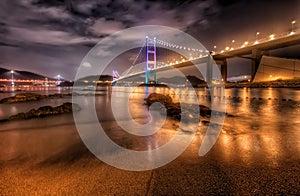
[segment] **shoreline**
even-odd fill
[[[281,159],[274,165],[269,162],[262,159],[256,159],[250,162],[243,158],[242,154],[228,158],[222,146],[222,140],[219,140],[216,145],[209,153],[202,157],[198,157],[198,147],[202,140],[202,131],[197,132],[192,142],[183,154],[165,166],[149,171],[145,171],[135,172],[122,170],[111,166],[96,158],[85,146],[81,141],[74,129],[73,125],[61,126],[67,128],[69,145],[65,145],[62,139],[61,144],[64,148],[56,151],[41,159],[34,154],[30,157],[21,157],[6,161],[0,161],[2,168],[0,171],[0,188],[4,195],[27,194],[43,194],[52,193],[53,189],[58,194],[83,194],[87,193],[100,194],[134,194],[147,195],[146,192],[151,195],[162,194],[196,194],[219,194],[258,193],[262,194],[267,192],[293,194],[297,194],[297,186],[299,171],[298,166],[300,162],[297,157],[287,160]],[[53,132],[58,129],[52,128]]]
[[[290,119],[293,123],[286,132],[274,128],[285,124],[285,116],[279,119],[279,124],[274,126],[274,121],[268,121],[258,125],[257,123],[270,117],[258,113],[259,119],[240,113],[233,118],[226,118],[222,131],[212,149],[204,156],[200,157],[198,154],[200,146],[206,133],[208,124],[203,117],[192,141],[187,149],[173,161],[162,167],[148,171],[127,171],[115,168],[96,158],[85,146],[78,133],[71,114],[59,116],[31,119],[27,121],[13,121],[7,126],[5,131],[0,132],[2,155],[0,174],[0,189],[3,195],[36,194],[65,194],[122,195],[126,194],[133,195],[152,195],[232,194],[263,194],[270,193],[279,194],[298,194],[300,156],[295,156],[299,151],[297,138],[298,134],[295,119]],[[168,117],[165,126],[157,132],[157,136],[139,138],[122,131],[116,122],[112,120],[104,119],[101,123],[110,139],[120,146],[134,150],[140,150],[154,149],[163,145],[171,139],[179,130],[181,134],[191,134],[176,128],[179,122]],[[146,107],[143,96],[140,96],[133,104]],[[287,107],[275,107],[283,114],[292,109]],[[165,102],[169,102],[170,98],[165,98]],[[140,116],[139,111],[136,111],[135,115]],[[172,111],[174,105],[169,103]],[[247,104],[253,103],[248,99]],[[85,122],[81,123],[97,123],[97,122]],[[43,120],[46,119],[44,128]],[[250,120],[256,124],[249,123]],[[236,127],[237,122],[241,124]],[[82,112],[86,112],[83,108]],[[140,122],[144,122],[143,118]]]

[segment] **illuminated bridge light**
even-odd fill
[[[294,35],[295,33],[293,30],[292,33],[291,31],[289,35]]]

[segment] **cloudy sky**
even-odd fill
[[[162,25],[177,28],[188,33],[196,38],[210,51],[215,44],[220,49],[231,43],[232,39],[236,40],[236,44],[249,40],[254,40],[256,31],[261,32],[260,36],[267,36],[273,33],[287,32],[291,30],[291,20],[298,20],[294,28],[300,28],[300,0],[294,0],[207,0],[197,1],[167,0],[163,1],[149,0],[27,0],[0,0],[0,67],[31,71],[50,77],[60,74],[71,81],[74,77],[77,69],[85,55],[97,42],[115,32],[131,27],[142,25]],[[250,74],[250,65],[248,61],[234,60],[229,68],[229,75]],[[286,49],[275,54],[291,57],[297,57],[299,48],[295,47],[291,49]]]

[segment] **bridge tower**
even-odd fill
[[[156,68],[156,37],[153,38],[155,39],[150,39],[147,35],[146,37],[146,69],[145,84],[149,84],[149,79],[151,76],[151,74],[154,78],[154,81],[157,83],[156,73],[155,70],[151,71],[151,70]]]
[[[120,77],[119,73],[115,70],[113,70],[112,73],[113,80],[115,80],[119,78]]]

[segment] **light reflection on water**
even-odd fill
[[[299,159],[300,149],[300,134],[299,130],[300,124],[299,118],[300,112],[300,90],[292,89],[276,89],[272,88],[264,89],[250,89],[244,88],[236,89],[225,89],[227,113],[235,115],[234,117],[226,117],[222,132],[212,152],[218,157],[227,162],[239,162],[250,165],[254,163],[258,160],[266,162],[272,166],[278,165],[282,160],[293,159]],[[114,141],[118,142],[125,147],[137,150],[147,150],[159,147],[164,144],[172,138],[176,132],[177,127],[174,122],[168,121],[166,125],[156,134],[152,136],[137,138],[122,131],[114,121],[113,115],[111,111],[110,100],[110,93],[101,92],[101,96],[96,96],[96,105],[98,116],[108,134]],[[54,144],[56,139],[53,134],[49,134],[50,138],[44,138],[43,133],[39,133],[41,141],[32,143],[20,144],[23,137],[30,137],[21,130],[26,129],[41,131],[50,130],[53,125],[60,127],[63,124],[73,124],[72,115],[67,113],[66,115],[51,117],[43,119],[34,119],[26,121],[18,121],[2,124],[0,127],[0,138],[7,143],[0,148],[5,148],[5,154],[1,153],[2,160],[8,153],[12,158],[14,153],[20,155],[25,145],[42,145],[30,149],[39,149],[40,153],[45,153],[42,149],[48,147],[42,147],[43,143],[42,140],[47,140],[51,145],[51,136]],[[166,94],[170,94],[176,102],[180,96],[187,104],[191,99],[191,95],[188,89],[175,89],[171,90],[166,88],[136,88],[134,92],[130,94],[130,111],[137,122],[142,123],[147,122],[148,114],[147,109],[143,106],[144,98],[150,93],[155,92]],[[50,105],[55,106],[67,101],[71,101],[71,97],[61,99],[45,100],[38,102],[11,104],[0,104],[0,118],[5,118],[13,114],[29,111],[30,109],[39,107],[43,105]],[[209,105],[210,101],[207,96],[209,93],[207,89],[198,89],[197,92],[199,103],[205,105]],[[119,98],[120,109],[124,108],[126,104],[122,98],[124,94],[129,93],[132,89],[121,87],[116,87]],[[206,128],[205,124],[201,124],[196,137],[194,141],[201,142]],[[5,136],[3,130],[15,130],[9,136]],[[82,96],[83,104],[89,104],[89,98]],[[1,98],[14,95],[14,93],[0,94]],[[40,92],[52,94],[58,91]],[[200,146],[192,144],[193,148],[197,148]],[[107,88],[102,88],[98,90],[107,90]],[[124,120],[129,119],[125,115]],[[56,129],[56,135],[60,133]],[[60,148],[65,145],[59,144]],[[75,131],[73,125],[71,130]],[[89,111],[80,111],[83,113]]]

